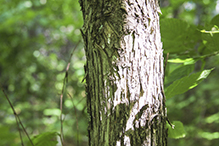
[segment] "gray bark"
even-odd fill
[[[85,66],[86,80],[87,106],[89,124],[88,128],[89,146],[119,146],[123,145],[128,146],[157,146],[166,146],[167,144],[165,104],[165,97],[163,91],[163,54],[162,45],[160,37],[159,20],[158,12],[160,11],[158,6],[156,0],[79,0],[83,12],[84,24],[81,31],[84,41],[87,62]]]

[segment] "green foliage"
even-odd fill
[[[212,115],[211,115],[215,107],[219,106],[219,102],[216,97],[219,96],[218,92],[215,92],[215,86],[218,86],[214,82],[201,84],[196,89],[195,87],[204,79],[208,77],[212,69],[208,68],[215,68],[210,76],[215,78],[219,71],[215,67],[218,61],[219,31],[218,27],[219,25],[219,14],[212,18],[210,10],[215,6],[215,0],[211,3],[204,1],[193,1],[182,0],[178,1],[170,1],[172,6],[162,8],[163,15],[161,17],[160,25],[161,33],[161,37],[163,44],[164,54],[169,53],[168,63],[166,67],[165,78],[165,94],[167,99],[168,117],[180,120],[185,124],[183,128],[187,131],[186,142],[179,139],[178,141],[170,140],[170,145],[199,145],[198,140],[194,141],[193,137],[204,138],[208,140],[218,140],[217,133],[213,132],[215,130],[207,124],[215,123],[217,113]],[[182,138],[180,130],[179,131],[169,128],[169,137],[174,138]],[[205,145],[213,145],[218,142],[214,141],[204,141]],[[198,10],[196,12],[203,13],[201,18],[194,10]],[[214,63],[207,62],[211,60],[212,57],[216,62]],[[209,15],[204,15],[204,11],[209,13]],[[193,126],[198,123],[201,126]],[[203,113],[204,113],[202,117],[198,116]],[[209,127],[212,132],[209,132]],[[194,25],[194,23],[198,24],[200,25]],[[209,102],[209,105],[205,104]],[[183,126],[182,123],[179,125]],[[163,3],[165,6],[165,1]],[[211,116],[208,116],[209,113]]]
[[[171,19],[163,19],[160,21],[161,31],[161,38],[163,43],[164,53],[176,53],[176,54],[185,52],[186,51],[192,51],[195,45],[195,43],[198,40],[201,33],[192,25],[190,25],[184,21],[177,19],[173,19],[173,18]]]
[[[46,132],[41,134],[40,134],[36,136],[32,139],[32,141],[34,145],[35,146],[56,146],[57,142],[58,144],[57,137],[57,133],[55,132]]]
[[[167,123],[168,131],[168,137],[176,139],[185,137],[186,135],[183,125],[180,121],[173,121],[172,125],[171,126],[168,124]]]
[[[59,109],[45,109],[43,113],[44,113],[44,115],[48,116],[52,116],[52,115],[56,116],[60,116],[61,112],[61,110]]]
[[[199,135],[200,137],[210,140],[219,139],[219,132],[212,132],[214,133],[208,132],[200,132]]]
[[[166,79],[166,84],[168,84],[185,76],[188,76],[194,69],[194,64],[190,64],[186,65],[182,65],[178,67],[173,71],[172,71]]]
[[[171,85],[166,88],[165,93],[167,99],[168,99],[176,95],[181,94],[197,86],[203,79],[207,78],[210,73],[212,69],[208,70],[201,71],[190,75],[188,75],[178,80],[174,81]]]
[[[206,30],[204,33],[203,31],[202,38],[204,42],[204,46],[205,44],[206,50],[204,47],[205,51],[204,49],[204,54],[208,55],[206,54],[218,53],[218,47],[217,47],[219,44],[219,34],[217,33],[214,32],[216,31],[208,31],[206,34]]]
[[[173,0],[168,2],[164,0],[162,4],[163,4],[161,19],[160,23],[164,54],[169,53],[169,56],[165,74],[165,92],[167,99],[168,116],[170,120],[179,120],[184,124],[184,128],[187,134],[184,139],[179,139],[177,138],[182,138],[180,135],[181,132],[176,130],[173,133],[173,129],[169,126],[169,137],[178,139],[169,139],[168,145],[172,146],[173,145],[181,146],[188,145],[217,145],[219,139],[217,131],[219,130],[217,125],[219,100],[217,97],[219,96],[217,78],[219,72],[218,67],[219,60],[218,56],[219,20],[219,15],[214,16],[213,13],[217,11],[216,0],[212,1],[196,1],[198,0],[191,1],[185,0],[175,1]],[[212,73],[208,68],[215,68]],[[203,81],[207,76],[211,77]],[[198,84],[201,82],[202,80],[202,84]]]
[[[211,123],[216,122],[214,123],[219,123],[219,112],[210,116],[205,119],[206,123]]]
[[[16,134],[10,130],[9,126],[1,125],[0,126],[0,136],[1,140],[0,141],[0,145],[7,145],[14,146],[15,141],[18,135],[17,136],[18,132],[16,132]]]
[[[29,135],[33,135],[47,131],[60,131],[60,120],[58,115],[60,112],[60,107],[59,103],[61,91],[65,74],[65,70],[69,60],[72,51],[81,39],[79,28],[82,26],[82,16],[78,2],[74,0],[57,1],[39,0],[26,1],[20,0],[12,1],[2,0],[0,3],[0,61],[0,81],[3,87],[6,91]],[[69,71],[68,81],[63,99],[63,115],[64,119],[63,124],[66,141],[70,141],[71,145],[77,141],[79,144],[87,142],[86,133],[87,128],[85,107],[86,103],[85,96],[84,87],[81,81],[84,75],[84,70],[83,65],[85,61],[83,48],[83,44],[79,43],[74,52],[70,61],[71,63]],[[0,123],[7,125],[13,133],[16,133],[16,138],[10,137],[11,141],[5,138],[4,144],[0,141],[0,145],[14,145],[20,145],[19,133],[17,129],[15,119],[7,102],[4,98],[0,98]],[[75,103],[68,106],[64,106],[65,100]],[[80,130],[76,130],[78,125],[76,119],[80,125]],[[79,108],[74,108],[77,104],[81,104]],[[8,133],[7,129],[3,129],[3,133]],[[29,141],[23,136],[24,142]],[[1,97],[5,96],[0,93]],[[77,116],[74,115],[76,111]]]

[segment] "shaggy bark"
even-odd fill
[[[88,134],[90,146],[119,146],[123,145],[128,146],[138,146],[142,145],[147,146],[166,146],[167,144],[165,104],[165,97],[163,93],[163,54],[162,45],[160,37],[159,20],[159,14],[160,10],[157,4],[156,0],[80,0],[81,9],[83,13],[84,23],[83,27],[81,31],[84,41],[87,62],[85,66],[86,79],[87,109],[89,118]]]

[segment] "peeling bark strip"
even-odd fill
[[[89,124],[88,130],[89,146],[166,146],[167,144],[165,104],[165,97],[163,93],[163,53],[159,25],[159,17],[158,12],[160,11],[156,0],[79,0],[83,14],[84,24],[81,32],[84,40],[87,62],[85,66],[86,78],[87,105]]]

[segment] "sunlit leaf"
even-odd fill
[[[208,132],[199,132],[198,135],[203,138],[210,140],[219,139],[219,132],[214,132],[212,133]]]
[[[179,121],[173,121],[172,126],[172,127],[168,124],[167,123],[168,131],[168,137],[176,139],[182,138],[186,136],[186,133],[184,129],[183,124]]]
[[[35,146],[56,146],[57,142],[58,144],[57,137],[57,132],[47,132],[40,134],[36,136],[32,139],[32,141],[34,145]]]
[[[205,30],[201,30],[202,33],[207,33],[211,34],[212,37],[214,33],[219,33],[219,30],[213,30],[209,31]]]
[[[202,38],[204,42],[205,40],[206,51],[203,53],[207,54],[209,53],[213,53],[217,51],[218,51],[219,41],[219,33],[212,33],[208,32],[210,33],[202,33]]]
[[[174,59],[169,59],[168,62],[175,63],[184,63],[189,64],[194,63],[194,59],[193,58],[189,58],[185,59],[176,58]]]
[[[219,121],[219,112],[210,116],[205,119],[206,123],[211,123],[215,122],[218,123]]]
[[[49,116],[53,115],[56,116],[60,116],[61,112],[60,109],[59,109],[53,108],[55,109],[45,109],[43,113],[45,114],[43,115]]]
[[[211,68],[210,70],[206,70],[186,76],[178,80],[177,80],[171,84],[171,85],[166,88],[165,93],[167,99],[179,94],[181,94],[197,86],[203,79],[207,78],[207,77],[210,73],[212,70]]]

